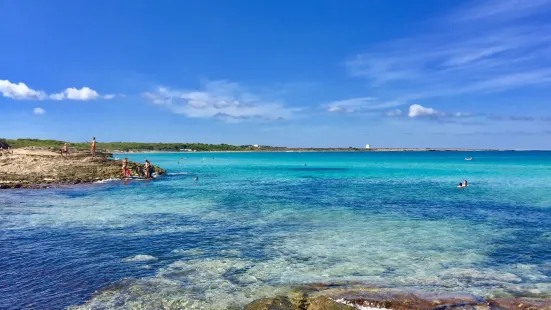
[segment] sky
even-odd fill
[[[449,147],[551,149],[551,0],[427,0],[423,1],[397,0],[269,0],[95,1],[73,0],[1,0],[0,9],[0,137],[57,139],[67,141],[89,141],[94,135],[98,141],[186,142],[248,144],[299,147],[416,147]]]

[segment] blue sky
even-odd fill
[[[96,136],[99,141],[189,142],[339,147],[370,145],[384,147],[486,147],[551,149],[551,0],[427,1],[396,0],[304,1],[106,1],[29,1],[4,0],[0,4],[0,136],[11,138],[29,137],[84,141]]]

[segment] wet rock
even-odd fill
[[[337,302],[325,296],[319,296],[311,300],[309,305],[307,309],[310,310],[355,310],[356,308],[352,306],[340,303]]]
[[[291,302],[287,297],[281,296],[271,298],[267,298],[256,300],[245,306],[245,310],[294,310],[293,304]]]
[[[363,307],[393,309],[393,310],[426,309],[440,310],[453,309],[475,309],[480,310],[489,309],[487,303],[481,298],[469,294],[449,293],[435,293],[379,288],[355,286],[347,287],[343,286],[341,287],[331,288],[312,293],[316,296],[320,295],[328,297],[336,301],[359,308]]]
[[[306,293],[302,291],[298,291],[291,295],[290,298],[291,302],[293,306],[293,309],[302,310],[307,310],[310,303],[308,297],[307,293]]]
[[[508,310],[512,309],[521,310],[551,310],[551,299],[537,298],[498,298],[489,300],[489,304],[491,309],[499,309]]]

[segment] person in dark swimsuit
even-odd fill
[[[147,160],[145,160],[144,172],[145,176],[146,179],[150,179],[151,177],[151,170],[152,168],[150,162]]]

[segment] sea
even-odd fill
[[[17,189],[0,191],[0,309],[217,309],[238,308],[256,299],[286,293],[298,285],[313,283],[361,283],[365,285],[430,291],[469,293],[484,297],[549,295],[551,291],[551,152],[351,152],[215,153],[147,153],[114,155],[141,162],[146,160],[167,170],[168,174],[151,181],[135,180],[108,180],[92,184],[39,190]],[[456,188],[466,179],[470,187]]]

